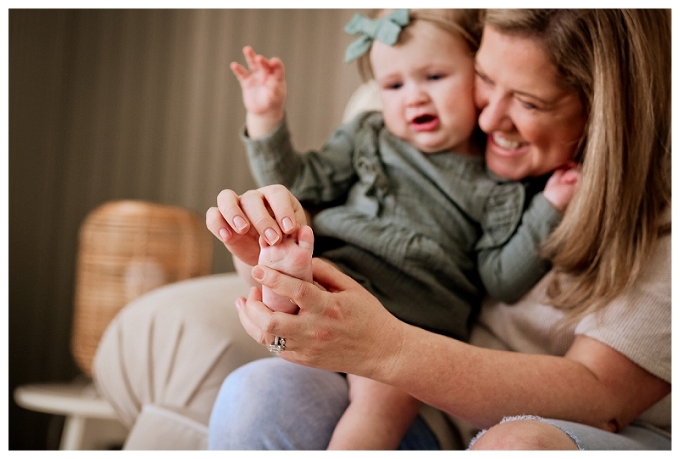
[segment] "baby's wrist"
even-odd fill
[[[247,113],[246,118],[246,125],[248,137],[252,139],[263,137],[272,133],[281,122],[283,121],[284,115],[283,111],[271,112],[273,113],[261,114]]]
[[[568,200],[563,199],[558,193],[551,193],[550,190],[543,190],[543,194],[546,200],[557,210],[561,213],[565,213],[564,212],[568,203]]]

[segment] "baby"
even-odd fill
[[[247,115],[244,137],[253,173],[260,186],[283,183],[302,204],[316,211],[312,223],[317,239],[308,225],[272,246],[262,237],[259,262],[311,282],[311,256],[326,257],[372,292],[392,314],[409,323],[465,341],[484,294],[514,303],[550,269],[550,263],[539,255],[538,248],[558,223],[578,184],[579,172],[569,158],[540,158],[542,174],[514,180],[500,176],[485,166],[479,139],[474,138],[478,114],[474,101],[474,52],[477,46],[476,11],[462,10],[385,10],[377,20],[356,15],[346,28],[347,33],[362,35],[348,47],[346,61],[359,58],[381,90],[382,112],[364,112],[337,129],[321,150],[298,154],[292,147],[284,116],[286,89],[283,63],[277,58],[267,59],[244,47],[247,69],[235,62],[231,68],[241,84]],[[402,391],[368,379],[347,374],[351,402],[332,435],[328,449],[395,449],[416,417],[421,403]],[[263,300],[272,310],[295,313],[298,306],[264,287]]]

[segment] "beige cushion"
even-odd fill
[[[154,405],[144,405],[124,445],[123,449],[130,450],[207,450],[208,427],[204,423],[197,421],[191,413],[184,412],[176,408],[172,409]]]
[[[112,405],[121,419],[131,430],[129,442],[136,449],[190,449],[203,444],[196,439],[206,433],[200,429],[192,429],[196,424],[181,422],[177,425],[179,432],[167,430],[171,423],[183,416],[207,427],[212,406],[223,381],[232,370],[254,359],[271,356],[269,352],[246,334],[239,321],[234,305],[235,298],[247,295],[248,287],[234,272],[187,280],[159,288],[131,302],[114,319],[102,337],[93,365],[95,383],[102,394]],[[159,431],[157,436],[148,433],[154,430]],[[174,411],[178,417],[166,416]],[[159,422],[157,429],[151,428],[155,422]],[[142,430],[147,433],[143,436],[138,435]],[[182,440],[182,431],[187,438]],[[150,442],[145,448],[144,441]]]

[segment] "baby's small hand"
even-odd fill
[[[573,163],[557,170],[556,169],[548,181],[543,192],[545,197],[556,209],[562,213],[566,210],[567,206],[573,197],[580,182],[581,176],[580,165]]]
[[[247,65],[247,69],[237,62],[232,62],[230,68],[239,81],[242,89],[244,105],[248,113],[248,117],[256,123],[262,123],[271,128],[283,119],[285,102],[287,91],[284,66],[281,60],[276,57],[269,59],[255,53],[249,45],[242,49]]]

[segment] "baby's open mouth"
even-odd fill
[[[412,119],[412,127],[415,131],[420,132],[429,132],[437,130],[439,127],[439,120],[437,116],[432,114],[423,114],[416,117]]]
[[[417,117],[412,121],[416,124],[423,124],[428,123],[434,120],[435,116],[429,114],[425,114]]]

